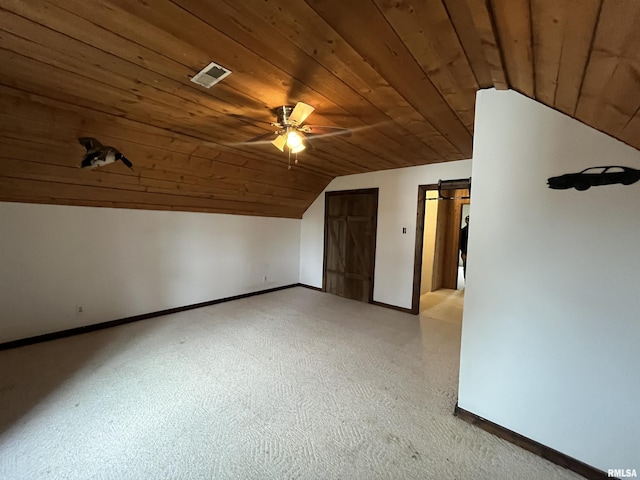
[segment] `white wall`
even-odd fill
[[[436,183],[440,180],[466,178],[471,175],[471,160],[459,161],[338,177],[331,182],[304,214],[301,229],[301,240],[300,283],[318,287],[322,286],[323,251],[324,247],[324,192],[370,188],[379,188],[379,196],[374,286],[374,300],[380,302],[405,308],[411,308],[416,231],[418,185]],[[402,227],[407,227],[407,234],[402,233]]]
[[[640,152],[512,91],[479,91],[476,112],[473,167],[473,218],[469,241],[467,283],[463,324],[459,394],[460,407],[605,471],[611,468],[640,468],[638,400],[640,396],[640,302],[638,273],[640,269],[640,183],[629,186],[618,185],[594,187],[584,192],[547,189],[547,178],[600,165],[622,165],[640,168]]]
[[[0,203],[0,342],[8,341],[121,318],[297,283],[299,272],[299,256],[300,220],[196,213],[96,208],[12,203]],[[76,314],[76,305],[83,305],[84,313]]]

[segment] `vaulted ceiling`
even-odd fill
[[[479,88],[512,88],[640,149],[640,2],[632,0],[47,0],[0,0],[0,201],[214,212],[298,218],[334,176],[471,158],[475,94]],[[272,130],[272,108],[301,101],[316,107],[308,123],[352,128],[354,135],[316,138],[290,171],[287,167],[289,157],[268,143],[243,143],[248,139]],[[89,135],[122,151],[134,164],[134,172],[118,162],[94,170],[78,169],[84,150],[76,138]],[[192,83],[189,78],[213,61],[234,72],[209,90]]]

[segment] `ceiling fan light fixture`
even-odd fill
[[[302,125],[310,114],[316,109],[310,105],[306,104],[302,102],[298,102],[291,112],[291,113],[288,119],[288,122],[294,125]]]
[[[298,153],[304,150],[305,148],[302,137],[298,132],[294,131],[288,131],[286,139],[287,137],[286,143],[288,147],[292,153]]]
[[[302,144],[298,146],[293,148],[290,148],[291,152],[295,154],[302,152],[306,147]]]
[[[277,148],[281,151],[284,152],[284,148],[287,143],[287,138],[283,135],[278,135],[271,143]]]

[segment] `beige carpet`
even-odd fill
[[[301,288],[294,288],[61,340],[0,352],[0,478],[4,480],[73,479],[454,479],[579,479],[576,475],[482,431],[452,416],[456,398],[460,328],[460,319],[418,317]]]

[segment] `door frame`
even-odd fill
[[[422,267],[425,217],[426,211],[426,199],[427,191],[434,190],[438,190],[438,184],[418,185],[417,211],[416,226],[416,234],[414,263],[413,286],[411,313],[415,314],[419,314]]]
[[[411,314],[419,314],[420,306],[420,296],[423,256],[424,230],[426,207],[426,199],[427,191],[437,190],[441,189],[439,184],[418,185],[417,205],[416,234],[414,260],[413,289],[412,294]],[[469,190],[470,192],[471,182],[469,178]]]
[[[327,253],[329,241],[328,224],[328,197],[342,195],[365,194],[372,194],[375,199],[375,205],[373,223],[373,230],[374,230],[371,262],[372,268],[372,273],[369,291],[369,296],[368,303],[374,303],[373,297],[375,276],[375,264],[377,240],[377,227],[379,200],[379,188],[369,188],[367,189],[356,189],[325,192],[324,225],[323,265],[322,276],[322,291],[326,293],[326,277]]]

